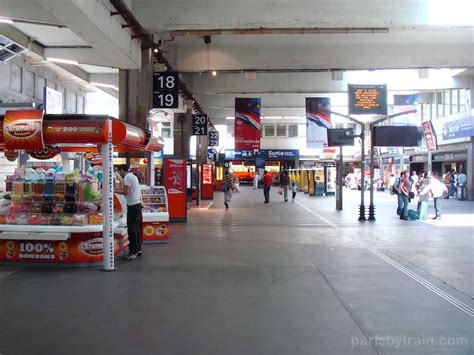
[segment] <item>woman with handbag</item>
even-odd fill
[[[224,204],[227,210],[229,207],[230,201],[231,203],[234,178],[233,174],[228,170],[226,170],[225,173],[221,189],[224,194]]]

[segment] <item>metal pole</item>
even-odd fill
[[[336,194],[337,194],[336,199],[336,210],[343,210],[343,175],[344,168],[343,161],[343,148],[344,147],[340,146],[340,150],[339,165],[337,173],[337,182],[336,189],[337,187]]]
[[[200,136],[196,136],[196,175],[197,173],[196,182],[196,204],[197,206],[201,206],[201,156],[201,138]]]
[[[106,271],[111,271],[115,270],[114,265],[114,227],[113,223],[114,199],[113,161],[112,130],[112,121],[107,119],[107,143],[102,145],[101,153],[103,164],[103,183],[102,194],[103,216],[103,269]]]
[[[374,196],[374,152],[373,131],[373,124],[369,125],[371,141],[370,148],[370,194],[369,215],[368,220],[375,220]]]
[[[365,180],[365,124],[361,124],[361,131],[362,129],[361,136],[361,203],[359,207],[359,216],[358,220],[360,221],[364,221],[366,220],[365,215],[365,203],[364,196],[365,190],[364,192]]]

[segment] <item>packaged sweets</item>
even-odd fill
[[[21,195],[16,194],[12,194],[11,197],[12,202],[15,203],[19,203],[23,202],[23,199]]]
[[[25,193],[21,195],[21,197],[24,203],[25,202],[31,202],[33,200],[33,196],[30,191],[30,193]]]
[[[0,224],[6,224],[6,215],[2,214],[0,214]]]
[[[6,216],[6,223],[9,224],[17,224],[17,219],[16,215],[10,214]]]
[[[33,202],[31,205],[31,209],[29,210],[33,213],[41,213],[42,211],[42,203],[38,202]]]
[[[17,216],[17,224],[20,225],[24,225],[28,224],[28,215],[24,213],[23,213]]]
[[[95,225],[102,224],[103,222],[102,214],[90,214],[89,217],[89,224]]]
[[[12,191],[13,195],[21,195],[23,192],[23,186],[24,186],[23,182],[13,182],[12,185]]]
[[[58,193],[65,194],[66,190],[66,186],[65,183],[57,183],[56,181],[55,188],[55,193]]]
[[[23,189],[23,193],[27,194],[31,194],[33,190],[32,189],[32,183],[30,182],[24,182]]]
[[[32,186],[33,194],[43,195],[44,194],[44,190],[45,186],[44,182],[35,182],[37,183],[33,183]]]
[[[53,207],[53,203],[51,202],[43,202],[42,205],[42,213],[52,213]]]
[[[50,217],[50,224],[53,225],[61,225],[62,221],[62,215],[60,214],[52,214]]]
[[[62,202],[65,201],[65,197],[64,193],[57,193],[57,191],[54,195],[54,201],[58,202]]]
[[[64,206],[64,212],[67,213],[77,213],[77,204],[75,203],[66,203]]]
[[[64,208],[63,204],[59,203],[54,203],[56,204],[53,204],[52,208],[52,212],[55,213],[62,213],[64,212]]]
[[[70,215],[64,214],[63,216],[62,214],[61,221],[61,225],[72,225],[73,219],[72,215]]]
[[[48,214],[42,214],[40,215],[39,216],[39,224],[42,225],[49,225],[50,223],[50,217],[52,217]]]
[[[73,215],[73,225],[77,226],[81,226],[86,225],[88,224],[88,220],[87,215],[81,214],[75,214],[77,215]]]
[[[27,219],[28,225],[39,225],[40,223],[40,215],[38,214],[30,214]]]

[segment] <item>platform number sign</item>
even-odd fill
[[[166,108],[171,109],[179,107],[179,79],[178,72],[153,72],[153,108]]]
[[[208,133],[208,116],[205,114],[194,114],[193,117],[193,128],[192,126],[193,131],[193,135],[201,136],[209,134]]]
[[[209,132],[208,141],[209,142],[208,146],[218,146],[219,144],[219,132],[215,131],[211,131]]]

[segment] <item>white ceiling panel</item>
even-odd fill
[[[18,23],[13,24],[14,27],[28,36],[33,38],[45,46],[85,46],[89,44],[84,41],[77,35],[67,28],[61,28],[34,24]]]

